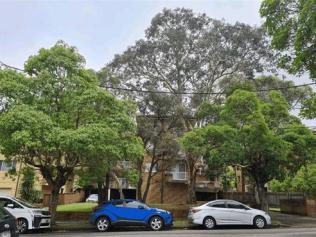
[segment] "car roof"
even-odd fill
[[[113,200],[106,201],[102,204],[113,204],[125,202],[130,202],[134,201],[141,202],[140,200],[132,199],[111,199]]]
[[[218,200],[214,200],[206,203],[205,205],[216,202],[231,202],[239,203],[243,204],[240,202],[235,200],[225,199],[216,199]]]
[[[108,202],[125,202],[123,201],[128,202],[134,201],[138,201],[140,200],[132,199],[113,199]]]
[[[0,198],[11,198],[12,199],[13,198],[14,200],[14,197],[9,195],[0,195]]]

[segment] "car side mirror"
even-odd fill
[[[7,204],[6,207],[9,208],[13,209],[14,208],[14,204],[10,203],[11,204]]]
[[[144,206],[140,205],[139,204],[138,209],[145,209]]]

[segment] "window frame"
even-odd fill
[[[243,210],[249,210],[249,208],[245,205],[241,203],[237,202],[227,202],[226,204],[228,209],[232,209]],[[244,208],[237,208],[229,207],[229,205],[243,206],[242,207]]]
[[[215,201],[215,202],[207,204],[208,207],[215,208],[222,208],[223,209],[227,208],[227,202],[225,201]],[[213,205],[221,205],[219,204],[224,204],[224,207],[217,207]]]

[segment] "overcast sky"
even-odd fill
[[[8,1],[0,0],[0,60],[10,65],[21,67],[30,55],[36,54],[39,48],[52,46],[57,41],[61,39],[72,45],[76,46],[87,61],[87,67],[98,70],[112,59],[115,54],[122,52],[136,41],[144,36],[144,31],[150,24],[152,18],[164,8],[170,8],[183,7],[190,8],[199,13],[206,13],[210,18],[223,19],[231,23],[238,21],[254,25],[261,25],[262,21],[258,12],[261,0],[171,0],[167,1],[151,0],[133,0],[73,1]],[[309,82],[308,78],[300,78],[290,77],[298,84]],[[304,121],[309,125],[316,124],[312,121]]]

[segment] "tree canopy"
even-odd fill
[[[273,55],[269,47],[268,40],[262,28],[254,27],[241,23],[230,24],[223,21],[212,19],[204,14],[196,14],[191,9],[178,8],[173,10],[165,9],[153,18],[150,25],[145,31],[145,38],[139,40],[120,54],[115,56],[113,60],[101,72],[101,85],[118,85],[128,90],[119,93],[137,101],[140,114],[151,118],[155,124],[164,118],[164,126],[171,128],[174,135],[179,136],[195,127],[198,121],[195,113],[198,109],[201,117],[204,112],[198,108],[203,102],[210,103],[221,103],[225,97],[224,90],[220,83],[223,79],[229,82],[233,77],[238,77],[245,81],[255,78],[255,74],[267,70],[273,69]],[[194,198],[193,183],[196,172],[194,162],[199,159],[191,157],[185,157],[191,181],[189,181],[189,191],[192,195],[191,202]],[[140,88],[148,92],[137,92]],[[165,93],[156,94],[156,91],[164,91]],[[115,89],[112,93],[118,93]]]
[[[280,66],[286,69],[291,73],[298,73],[309,72],[311,78],[316,80],[316,54],[315,50],[316,46],[315,36],[316,22],[316,2],[313,0],[262,0],[260,11],[261,15],[265,20],[265,26],[269,35],[272,37],[272,46],[278,50],[281,55]]]
[[[116,99],[106,91],[100,88],[95,72],[84,69],[85,59],[78,53],[77,49],[62,42],[57,42],[52,48],[39,50],[38,54],[30,57],[25,64],[25,74],[19,73],[9,70],[0,70],[0,80],[2,104],[0,118],[0,142],[1,152],[9,159],[15,159],[39,169],[52,190],[52,196],[50,207],[54,221],[59,190],[73,174],[76,167],[102,161],[110,167],[119,159],[127,159],[142,155],[142,142],[136,135],[136,126],[133,119],[135,107],[129,102]]]
[[[300,124],[298,119],[294,119],[289,113],[289,106],[284,97],[279,93],[274,91],[269,93],[269,97],[265,100],[259,99],[255,93],[243,90],[237,89],[228,97],[220,113],[220,119],[217,124],[210,124],[204,127],[195,129],[185,134],[181,141],[186,151],[206,159],[216,164],[239,166],[255,181],[261,204],[262,210],[268,210],[268,205],[266,197],[265,185],[270,181],[274,179],[281,180],[288,175],[296,172],[303,165],[313,162],[316,150],[315,147],[316,138],[309,129]]]

